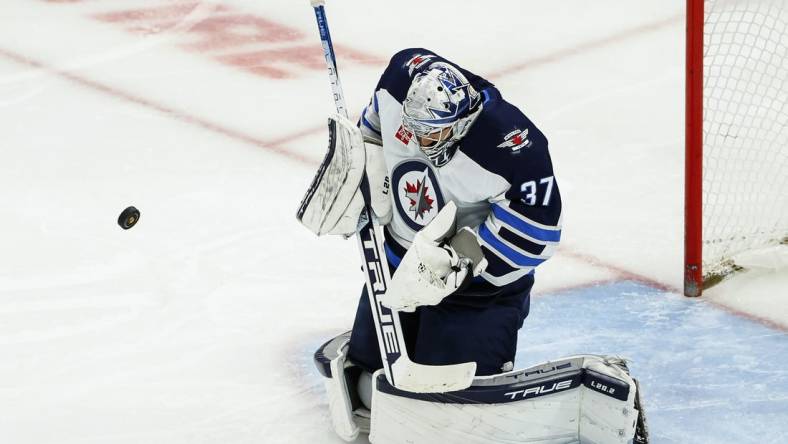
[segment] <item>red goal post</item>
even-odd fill
[[[684,292],[686,296],[700,296],[702,290],[738,268],[733,257],[744,252],[787,243],[788,229],[788,0],[687,0],[686,11],[685,239]]]

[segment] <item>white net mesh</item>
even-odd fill
[[[788,0],[706,0],[704,40],[704,87],[703,256],[704,275],[725,273],[725,268],[731,266],[731,257],[738,253],[785,242],[788,230]]]

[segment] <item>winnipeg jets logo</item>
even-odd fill
[[[428,176],[428,171],[426,168],[420,181],[418,179],[415,184],[405,181],[405,196],[410,200],[410,204],[409,212],[412,212],[414,220],[424,219],[424,214],[433,208],[434,199],[431,198],[428,193],[429,189],[427,185]]]
[[[428,63],[431,59],[435,57],[435,55],[428,54],[426,55],[417,55],[411,58],[406,64],[408,68],[409,76],[413,77],[413,72],[417,69],[423,66]]]
[[[430,165],[421,160],[407,160],[395,166],[391,174],[394,205],[396,209],[395,218],[400,221],[394,223],[404,224],[415,232],[427,225],[438,213],[445,203],[435,173]]]
[[[498,145],[499,148],[509,148],[513,151],[517,151],[524,147],[527,148],[531,146],[532,142],[528,138],[529,131],[527,127],[524,131],[517,129],[511,132],[504,137],[505,138],[504,142]]]

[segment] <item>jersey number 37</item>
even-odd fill
[[[537,204],[537,196],[540,186],[544,185],[544,190],[543,197],[540,204],[543,206],[549,205],[551,195],[553,187],[554,179],[553,175],[539,180],[538,185],[536,181],[529,181],[522,184],[520,190],[522,194],[521,199],[526,205],[533,206]]]

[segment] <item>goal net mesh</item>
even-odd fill
[[[703,146],[703,268],[705,278],[727,274],[734,265],[732,258],[738,253],[786,243],[788,231],[788,0],[706,0],[704,33]]]

